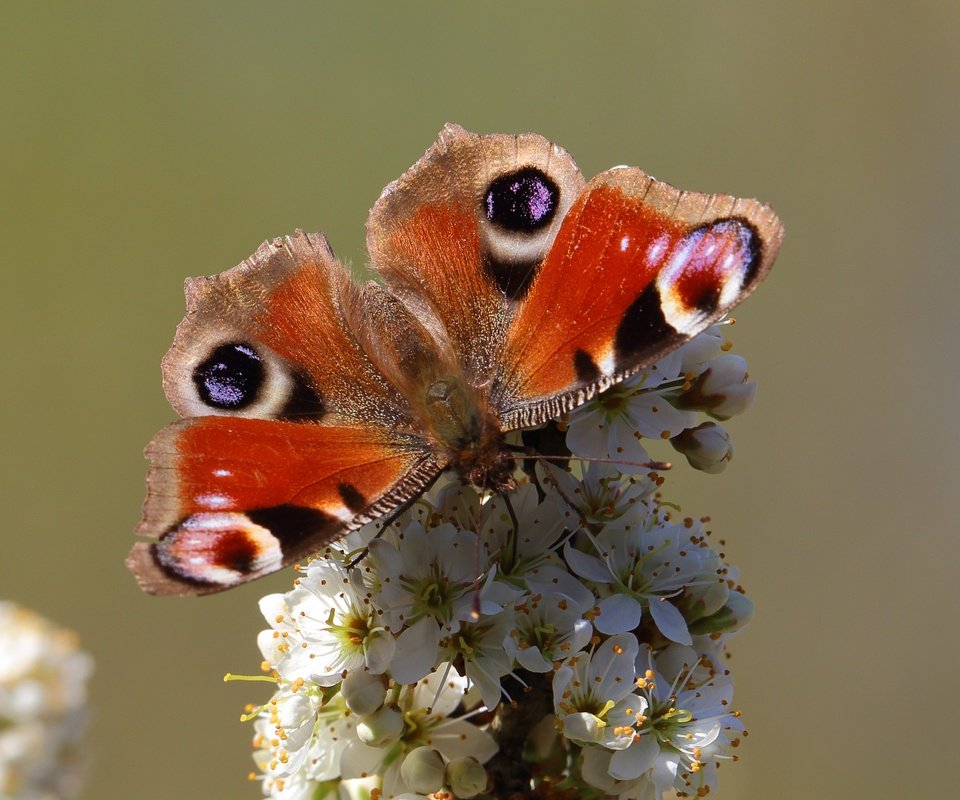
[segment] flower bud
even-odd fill
[[[384,747],[399,739],[404,729],[403,714],[393,706],[384,706],[357,724],[356,731],[358,738],[364,743],[374,747]]]
[[[682,594],[675,602],[689,626],[720,611],[729,600],[730,590],[726,577],[727,569],[716,552],[709,550],[702,556],[702,573],[691,585],[687,586]]]
[[[730,590],[726,605],[714,614],[699,620],[690,626],[691,633],[698,635],[716,633],[727,633],[737,630],[745,625],[753,615],[753,602],[740,592]]]
[[[677,408],[689,410],[702,410],[717,419],[725,420],[746,410],[754,399],[757,387],[756,383],[748,380],[746,360],[735,354],[724,354],[710,361],[708,367],[697,377],[692,386],[680,395],[674,402]]]
[[[423,794],[427,794],[437,791],[444,785],[444,762],[439,752],[429,747],[417,747],[408,754],[400,766],[400,773],[403,780],[413,791]]]
[[[705,422],[695,428],[686,429],[670,440],[673,447],[685,456],[693,468],[712,474],[717,474],[723,471],[735,453],[729,433],[721,426],[713,422]]]
[[[396,649],[396,640],[393,634],[383,628],[375,628],[368,633],[364,643],[364,652],[365,664],[370,673],[378,674],[382,673],[391,665]]]
[[[446,766],[446,782],[457,797],[467,800],[476,796],[485,790],[488,782],[488,776],[486,770],[475,758],[468,756],[454,759]]]
[[[724,610],[728,612],[730,620],[730,626],[725,630],[730,631],[737,630],[744,626],[753,616],[754,608],[753,602],[745,595],[735,590],[731,590],[729,598]]]
[[[361,717],[367,717],[371,715],[383,706],[386,695],[386,686],[384,677],[371,674],[362,670],[356,670],[348,674],[341,684],[340,692],[348,708]]]

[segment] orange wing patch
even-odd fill
[[[504,356],[505,376],[500,404],[507,427],[531,423],[568,409],[630,373],[650,364],[698,333],[748,295],[773,260],[782,232],[777,219],[766,206],[725,196],[683,193],[634,169],[618,168],[594,178],[567,216],[537,278],[509,328]]]
[[[368,427],[333,427],[266,420],[217,416],[184,420],[164,428],[145,451],[152,464],[143,519],[137,532],[157,539],[151,544],[136,544],[128,561],[144,588],[151,593],[201,594],[223,589],[276,570],[303,557],[373,517],[387,512],[420,493],[440,469],[415,441],[390,440],[382,433]]]

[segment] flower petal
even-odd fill
[[[650,734],[639,736],[639,741],[625,750],[615,752],[610,762],[609,770],[612,777],[621,780],[632,780],[638,778],[654,765],[660,752],[660,747],[656,736]]]
[[[437,660],[441,630],[433,618],[425,617],[401,633],[397,639],[395,656],[390,666],[390,673],[399,684],[413,684],[426,676],[435,665]]]
[[[681,644],[692,645],[692,639],[683,616],[675,606],[664,598],[651,598],[649,604],[650,613],[661,633],[668,638]]]
[[[632,631],[639,625],[642,612],[642,605],[634,597],[624,594],[614,594],[600,601],[598,607],[600,612],[593,623],[598,631],[608,634],[616,634]]]

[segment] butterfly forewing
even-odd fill
[[[438,347],[452,349],[469,379],[481,383],[499,371],[499,351],[516,302],[524,295],[566,212],[584,185],[583,178],[569,154],[536,134],[479,136],[452,124],[443,129],[438,140],[408,172],[386,188],[369,216],[367,240],[373,268],[381,274],[387,287],[417,315],[438,341]]]
[[[503,354],[504,378],[495,395],[506,429],[539,424],[576,406],[604,388],[649,365],[709,326],[747,296],[770,267],[782,237],[782,229],[773,211],[757,202],[725,196],[682,192],[633,168],[615,168],[593,179],[567,215],[536,278],[512,320]]]

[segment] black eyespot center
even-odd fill
[[[490,222],[509,231],[520,232],[531,232],[549,225],[555,215],[559,200],[559,188],[553,180],[538,168],[528,166],[502,176],[494,180],[488,188],[483,201],[485,215]]]
[[[254,348],[244,342],[234,342],[218,346],[209,357],[196,367],[193,374],[193,380],[202,402],[210,407],[223,410],[239,410],[248,406],[256,400],[265,378],[265,369],[262,359]]]

